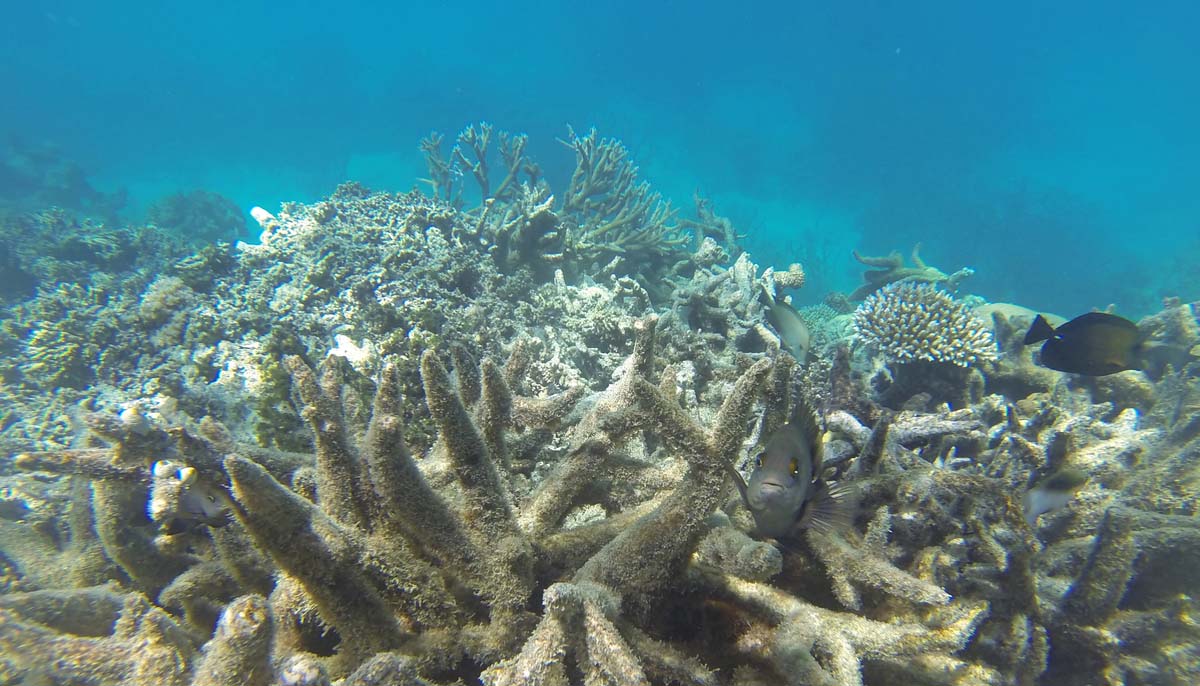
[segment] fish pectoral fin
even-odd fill
[[[812,528],[823,531],[842,531],[848,529],[853,522],[855,503],[853,487],[833,482],[828,483],[818,479],[813,486],[813,495],[806,503],[795,527],[802,529]]]
[[[724,463],[724,468],[731,476],[740,494],[742,500],[746,507],[752,511],[748,497],[748,487],[742,475],[734,468],[732,464]]]
[[[226,510],[218,514],[206,518],[203,523],[211,528],[222,528],[228,525],[233,521],[232,512]]]
[[[158,529],[160,533],[167,536],[174,536],[194,530],[198,524],[195,521],[176,516],[172,516],[163,522]]]

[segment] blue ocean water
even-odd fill
[[[858,280],[850,250],[876,255],[922,243],[922,255],[947,271],[969,265],[978,271],[966,287],[985,297],[1069,315],[1110,304],[1129,317],[1152,312],[1163,296],[1200,297],[1200,127],[1199,4],[1166,1],[1141,7],[1119,2],[856,2],[834,3],[755,2],[447,3],[81,2],[64,0],[9,4],[0,23],[0,132],[9,158],[43,154],[69,159],[99,193],[128,189],[130,217],[165,194],[201,188],[225,194],[243,208],[318,199],[349,178],[378,188],[409,189],[424,172],[416,141],[433,129],[450,135],[480,119],[530,135],[530,153],[560,187],[574,160],[556,141],[570,124],[624,140],[655,187],[686,209],[696,188],[749,233],[746,246],[762,261],[803,261],[812,279],[802,298],[852,288]]]

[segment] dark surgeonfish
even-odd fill
[[[1055,328],[1039,313],[1023,340],[1028,345],[1044,341],[1040,354],[1040,363],[1047,368],[1065,372],[1094,376],[1102,376],[1138,368],[1143,345],[1143,338],[1135,323],[1118,316],[1099,312],[1092,312],[1080,316]]]
[[[782,538],[797,530],[811,527],[824,528],[837,524],[845,516],[839,500],[841,490],[819,479],[822,463],[822,438],[815,416],[806,408],[802,408],[793,421],[781,427],[771,435],[763,452],[758,455],[748,484],[732,465],[727,465],[744,502],[754,517],[757,535],[769,538]]]

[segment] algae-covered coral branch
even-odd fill
[[[956,607],[929,623],[885,623],[826,610],[764,584],[726,577],[720,581],[720,588],[734,598],[765,614],[775,625],[766,641],[766,654],[778,665],[785,684],[826,684],[832,686],[854,686],[862,683],[860,660],[890,662],[903,680],[892,683],[920,683],[941,673],[966,673],[972,671],[966,663],[949,656],[965,645],[985,612],[984,604]],[[931,654],[941,656],[942,660],[929,660]],[[984,675],[976,671],[976,679]]]
[[[920,254],[920,243],[913,247],[911,254],[912,266],[906,265],[902,255],[895,251],[885,256],[863,256],[855,250],[852,254],[855,260],[864,265],[873,268],[863,272],[864,283],[849,296],[851,300],[861,300],[884,286],[898,282],[944,284],[952,290],[964,279],[975,273],[969,268],[964,268],[950,275],[925,263]]]
[[[769,362],[761,361],[753,366],[738,380],[724,404],[711,431],[704,431],[691,420],[678,404],[662,396],[656,388],[645,382],[635,385],[634,392],[639,399],[638,406],[650,416],[652,425],[675,450],[688,457],[688,469],[681,483],[659,508],[628,528],[586,563],[576,579],[598,581],[622,593],[647,593],[664,588],[683,562],[683,556],[694,548],[705,519],[717,506],[727,487],[725,465],[732,463],[737,450],[741,448],[750,411],[770,368]]]

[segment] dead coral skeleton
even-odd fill
[[[564,143],[576,153],[576,169],[563,196],[562,215],[569,220],[567,245],[581,263],[602,265],[632,253],[652,254],[668,252],[684,246],[689,239],[671,222],[674,213],[670,205],[644,181],[638,181],[638,167],[630,160],[628,150],[617,140],[599,137],[595,129],[580,137],[571,128]]]
[[[855,260],[864,265],[873,268],[863,272],[864,283],[849,296],[851,300],[861,300],[883,287],[896,282],[943,284],[953,291],[961,281],[975,273],[971,268],[964,268],[950,275],[926,264],[919,253],[921,247],[919,243],[913,247],[911,254],[912,266],[907,266],[902,255],[895,251],[885,256],[863,256],[856,251],[852,253]]]
[[[456,383],[432,351],[422,361],[426,400],[441,438],[422,466],[415,462],[401,440],[396,379],[391,367],[385,368],[366,436],[355,441],[341,415],[343,389],[336,364],[325,364],[318,375],[294,357],[288,363],[316,441],[316,462],[300,465],[291,457],[243,450],[210,426],[205,437],[138,426],[136,431],[97,417],[92,421],[116,442],[112,450],[87,453],[73,464],[62,456],[26,456],[26,465],[60,464],[67,470],[96,473],[120,503],[146,502],[147,494],[135,465],[148,472],[151,456],[164,455],[207,478],[226,479],[237,524],[214,531],[205,546],[221,550],[226,532],[266,554],[276,577],[263,621],[273,619],[272,652],[281,656],[306,653],[306,634],[337,630],[337,655],[325,662],[330,674],[345,674],[381,654],[397,651],[413,656],[417,670],[430,674],[451,675],[464,657],[484,666],[518,651],[537,617],[527,611],[539,578],[534,565],[556,566],[575,559],[574,582],[625,599],[655,596],[672,586],[673,570],[682,568],[726,489],[723,467],[742,446],[745,428],[770,365],[766,359],[752,366],[732,388],[711,432],[702,430],[675,400],[674,387],[652,384],[654,319],[642,323],[626,374],[574,430],[576,451],[597,462],[627,461],[620,448],[630,436],[652,429],[672,453],[686,457],[682,480],[652,504],[612,518],[621,524],[577,527],[553,560],[537,560],[543,537],[531,538],[529,531],[554,532],[571,509],[588,501],[596,472],[565,462],[548,480],[558,508],[540,507],[523,529],[514,503],[519,476],[509,471],[518,427],[530,430],[559,423],[579,399],[579,388],[551,398],[525,398],[513,393],[508,381],[528,364],[519,347],[504,369],[487,359],[478,367],[456,354]],[[148,560],[149,550],[170,550],[152,544],[152,527],[114,521],[132,510],[97,497],[92,504],[99,518],[113,520],[104,545],[145,589],[156,593],[198,625],[206,607],[221,607],[224,590],[206,599],[218,586],[240,587],[241,575],[230,559],[179,554]],[[618,620],[612,605],[575,604],[595,631]],[[668,669],[653,641],[631,627],[621,629],[647,656],[648,669]],[[123,466],[123,470],[100,470],[104,463]],[[525,504],[547,503],[533,493]]]
[[[691,239],[682,225],[675,222],[673,208],[647,182],[638,178],[639,169],[619,140],[599,137],[594,129],[581,136],[571,129],[563,143],[575,153],[576,167],[557,204],[537,166],[525,156],[527,136],[497,131],[486,122],[464,128],[448,155],[442,152],[443,137],[435,133],[420,142],[430,173],[434,196],[460,209],[464,204],[462,179],[468,171],[480,187],[480,205],[472,211],[474,228],[466,239],[486,248],[496,257],[498,267],[506,273],[527,266],[543,279],[552,274],[555,265],[566,269],[573,277],[583,274],[596,278],[607,274],[626,274],[631,262],[636,260],[643,274],[650,263],[676,260]],[[690,224],[701,232],[723,221],[712,213],[709,205],[697,201],[700,223]],[[493,138],[499,139],[498,149],[503,171],[497,184],[489,168]],[[738,236],[725,219],[720,237],[733,242]]]
[[[984,604],[958,605],[924,622],[882,622],[822,608],[766,584],[725,577],[721,587],[726,594],[767,617],[775,625],[757,645],[747,645],[774,663],[781,683],[792,685],[857,686],[862,684],[862,661],[887,662],[894,670],[892,683],[919,683],[926,679],[948,674],[963,676],[973,675],[977,683],[995,683],[988,671],[950,656],[963,647],[986,612]]]

